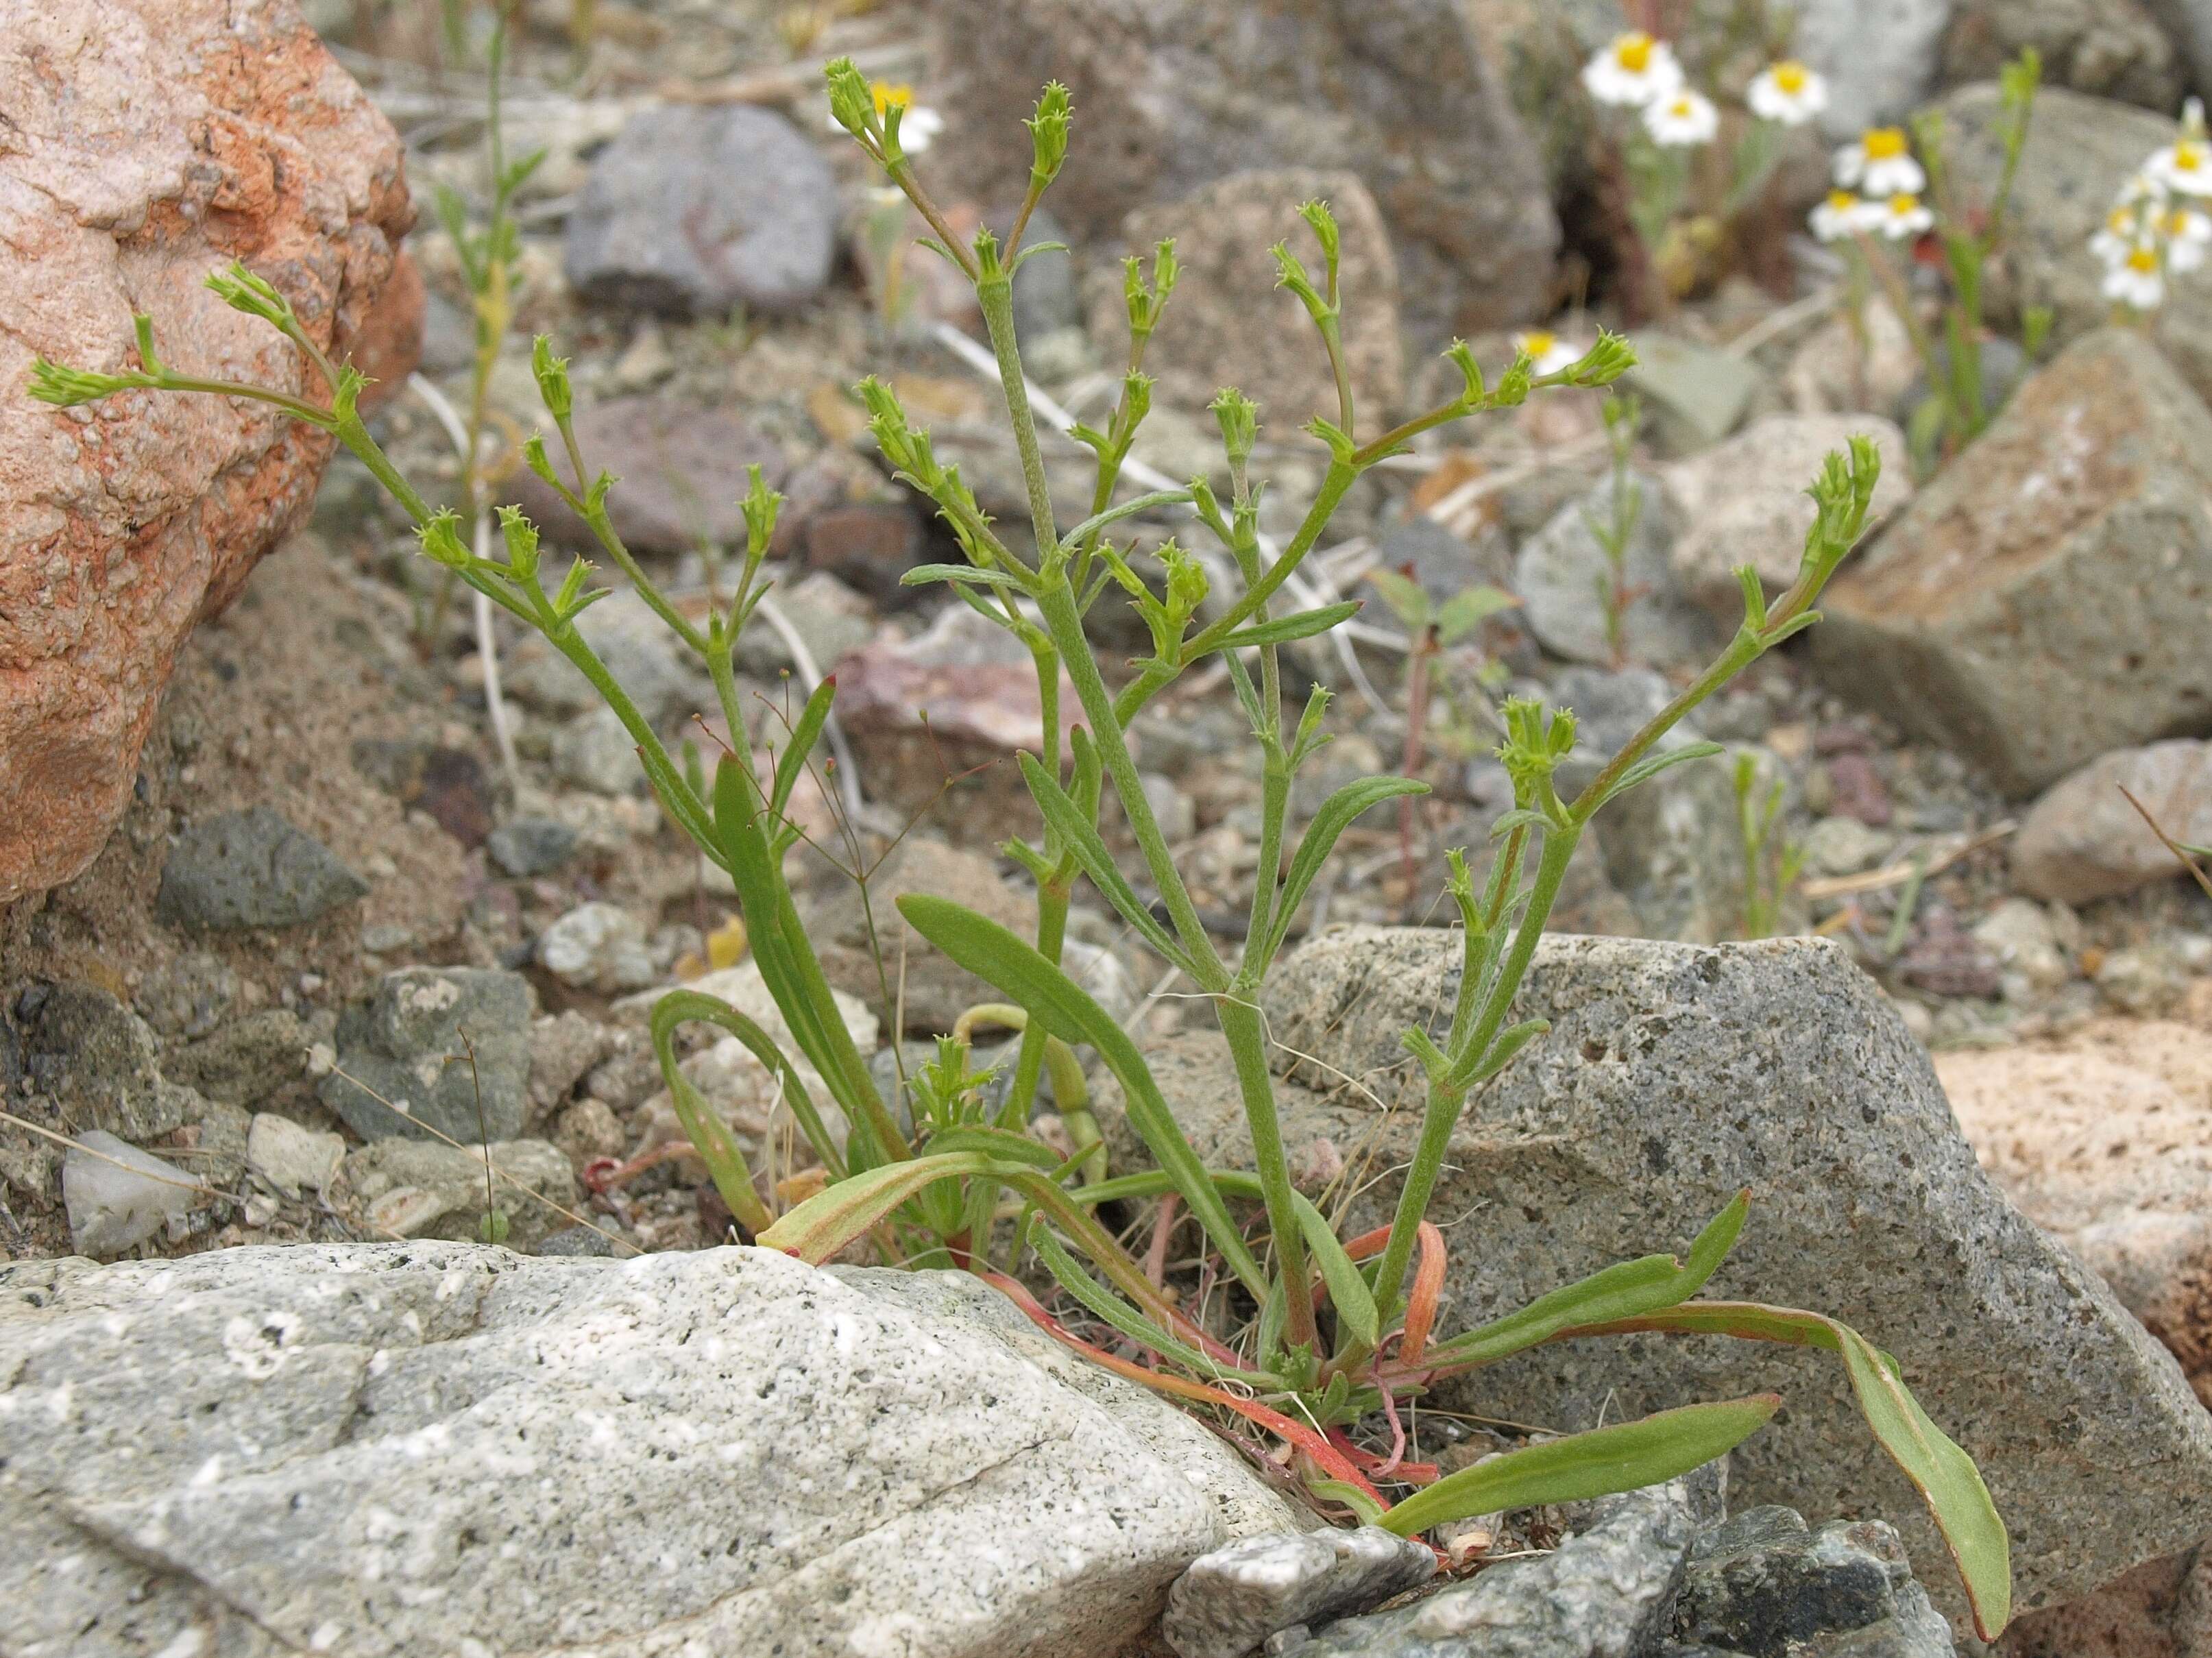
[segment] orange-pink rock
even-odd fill
[[[197,621],[230,602],[255,562],[305,514],[330,442],[263,406],[211,398],[133,392],[81,410],[57,410],[23,394],[34,355],[109,373],[136,366],[131,313],[151,313],[162,355],[179,372],[309,392],[291,349],[265,324],[228,310],[202,282],[237,258],[280,288],[325,349],[349,351],[383,291],[412,215],[397,136],[285,0],[47,0],[14,10],[0,41],[0,903],[65,882],[92,860],[130,797],[139,751],[179,646]]]

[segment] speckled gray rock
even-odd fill
[[[930,159],[975,200],[1018,201],[1030,166],[1030,141],[1020,124],[1048,78],[1066,82],[1101,148],[1090,167],[1069,167],[1054,189],[1053,208],[1080,238],[1115,237],[1131,208],[1180,197],[1237,170],[1258,167],[1345,168],[1359,175],[1389,220],[1413,336],[1435,338],[1537,317],[1560,237],[1538,156],[1458,0],[1291,0],[1261,8],[1194,0],[1120,0],[1104,8],[1074,0],[948,0],[935,9],[945,38],[960,41],[940,103],[954,127]]]
[[[284,926],[306,923],[368,894],[368,885],[321,843],[266,805],[198,819],[179,835],[167,855],[155,905],[156,917],[169,924],[196,931]]]
[[[2212,524],[2203,507],[2212,482],[2212,414],[2150,343],[2135,331],[2112,328],[2082,338],[2027,381],[1967,455],[1943,471],[1828,587],[1812,642],[1815,665],[1829,684],[1925,739],[1972,758],[2008,794],[2025,797],[2111,749],[2212,728]]]
[[[0,1267],[0,1601],[10,1606],[9,1650],[27,1658],[138,1658],[166,1649],[230,1655],[592,1652],[605,1658],[775,1652],[787,1658],[902,1652],[948,1658],[1098,1658],[1150,1624],[1174,1575],[1227,1533],[1200,1480],[1235,1477],[1268,1498],[1230,1450],[1167,1402],[1117,1378],[1110,1406],[1029,1363],[987,1327],[917,1315],[901,1300],[771,1252],[730,1248],[612,1261],[528,1259],[476,1245],[418,1244],[240,1249],[100,1270],[78,1260]],[[1129,1425],[1135,1417],[1178,1424],[1188,1454],[1164,1455]]]
[[[1235,1541],[1196,1559],[1172,1587],[1162,1623],[1162,1636],[1182,1658],[1239,1658],[1279,1631],[1359,1611],[1428,1581],[1437,1572],[1437,1555],[1425,1545],[1371,1525],[1348,1530],[1328,1529],[1256,1535]]]
[[[514,1139],[524,1125],[530,1061],[532,995],[528,981],[515,973],[492,969],[410,968],[386,974],[369,999],[348,1009],[338,1020],[336,1035],[337,1068],[319,1085],[322,1100],[365,1139],[443,1137],[465,1143]]]
[[[1676,1604],[1675,1636],[1681,1642],[1760,1658],[1954,1658],[1950,1629],[1916,1582],[1897,1533],[1882,1521],[1832,1521],[1814,1532],[1795,1511],[1778,1505],[1748,1509],[1697,1539]]]
[[[1691,1503],[1683,1482],[1677,1481],[1571,1508],[1569,1521],[1577,1533],[1554,1552],[1537,1558],[1500,1562],[1464,1585],[1447,1588],[1406,1607],[1340,1620],[1296,1650],[1304,1658],[1641,1658],[1668,1628],[1693,1529]]]
[[[568,223],[564,262],[570,284],[589,302],[681,315],[720,316],[741,305],[765,311],[788,311],[819,292],[830,274],[840,207],[835,177],[820,149],[778,113],[750,106],[673,105],[646,110],[595,160]]]
[[[1897,1354],[1925,1408],[1978,1459],[2012,1533],[2019,1606],[2025,1610],[2077,1597],[2141,1562],[2189,1546],[2212,1527],[2212,1424],[2172,1359],[2081,1263],[2026,1220],[1992,1187],[1957,1128],[1926,1056],[1878,990],[1834,944],[1797,939],[1706,948],[1631,940],[1559,938],[1541,945],[1514,1016],[1548,1017],[1552,1028],[1469,1106],[1450,1144],[1432,1212],[1447,1221],[1479,1217],[1480,1245],[1453,1249],[1445,1319],[1455,1328],[1498,1316],[1576,1277],[1658,1248],[1679,1248],[1742,1187],[1754,1193],[1750,1224],[1712,1292],[1811,1308],[1842,1318]],[[1953,1570],[1914,1491],[1873,1445],[1838,1369],[1819,1355],[1759,1344],[1656,1337],[1550,1346],[1489,1368],[1443,1398],[1484,1414],[1573,1428],[1691,1401],[1772,1388],[1785,1395],[1785,1414],[1734,1454],[1731,1478],[1741,1499],[1826,1515],[1880,1513],[1897,1524],[1927,1588],[1948,1613],[1960,1605]],[[1408,1156],[1422,1096],[1399,1034],[1417,1023],[1442,1035],[1459,964],[1459,941],[1443,930],[1349,930],[1318,938],[1277,969],[1266,1001],[1271,1035],[1295,1079],[1278,1085],[1290,1163],[1316,1190],[1358,1158],[1382,1171]],[[1219,1041],[1209,1034],[1157,1045],[1150,1058],[1164,1091],[1206,1163],[1249,1168],[1249,1146]],[[1384,1222],[1395,1192],[1383,1178],[1352,1205],[1353,1230]],[[1110,1089],[1097,1102],[1122,1167],[1133,1166]],[[1330,1097],[1308,1090],[1340,1076],[1358,1079]]]
[[[1613,500],[1609,478],[1562,508],[1522,546],[1516,560],[1512,589],[1523,598],[1528,628],[1548,650],[1577,662],[1606,663],[1610,658],[1595,587],[1608,568],[1590,522],[1610,523]],[[1668,552],[1678,528],[1659,478],[1639,473],[1642,505],[1629,543],[1625,571],[1627,586],[1638,594],[1623,616],[1623,641],[1628,658],[1662,668],[1704,660],[1723,640],[1718,623],[1686,598],[1676,580]]]
[[[1854,138],[1866,127],[1897,121],[1910,112],[1933,87],[1939,56],[1939,45],[1953,11],[1953,0],[1807,0],[1794,8],[1793,52],[1827,77],[1832,101],[1819,120],[1822,134],[1836,143]]]
[[[517,1250],[529,1250],[554,1232],[568,1227],[578,1200],[573,1171],[566,1155],[542,1139],[515,1139],[459,1147],[412,1139],[386,1139],[344,1154],[345,1205],[349,1216],[374,1236],[471,1242],[483,1239],[487,1212],[503,1217],[507,1224],[497,1240]]]
[[[126,1141],[144,1141],[167,1133],[185,1123],[193,1102],[191,1090],[166,1080],[159,1068],[159,1046],[146,1023],[106,991],[94,985],[69,981],[35,990],[17,1004],[22,1023],[23,1069],[32,1087],[52,1096],[77,1126],[104,1130]]]
[[[568,860],[578,844],[578,833],[562,823],[544,817],[525,816],[495,829],[487,839],[486,850],[493,863],[505,874],[519,878],[546,874]]]
[[[2075,905],[2181,875],[2182,867],[2120,792],[2124,788],[2143,805],[2166,835],[2188,846],[2212,841],[2212,744],[2191,739],[2175,739],[2105,755],[2055,784],[2031,809],[2010,848],[2011,871],[2018,888],[2035,896]]]

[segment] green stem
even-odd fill
[[[1021,463],[1037,549],[1038,571],[1042,574],[1057,559],[1059,545],[1047,477],[1017,342],[1012,313],[1011,278],[1003,275],[977,283],[976,291],[1000,373],[1003,393]]]
[[[1233,1058],[1286,1301],[1285,1333],[1290,1346],[1316,1352],[1318,1343],[1305,1246],[1297,1218],[1267,1063],[1265,1023],[1257,1007],[1233,993],[1212,998],[1218,1023]],[[1271,1361],[1274,1355],[1261,1355],[1263,1364]]]

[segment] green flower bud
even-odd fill
[[[1443,355],[1459,369],[1463,380],[1463,400],[1471,404],[1480,403],[1486,395],[1486,386],[1484,374],[1471,349],[1462,339],[1455,338]]]
[[[774,536],[780,509],[785,497],[766,486],[761,465],[756,464],[749,466],[749,489],[740,505],[747,527],[749,557],[763,556]]]
[[[153,386],[152,378],[141,374],[109,375],[67,367],[41,357],[34,360],[27,389],[31,398],[60,407],[70,407],[101,399],[118,391]]]
[[[459,515],[450,508],[435,513],[428,522],[417,527],[416,534],[424,555],[444,568],[458,570],[466,568],[471,558],[459,533]]]
[[[866,144],[878,135],[873,92],[870,83],[848,57],[840,57],[823,66],[833,116],[848,133]]]
[[[226,270],[210,274],[204,284],[233,308],[263,319],[289,333],[298,326],[291,304],[270,282],[250,271],[242,263],[234,262]]]
[[[518,580],[526,582],[535,578],[539,564],[539,533],[519,508],[504,505],[498,509],[502,536],[506,545],[509,574]]]
[[[1030,189],[1032,194],[1040,192],[1053,181],[1065,161],[1073,105],[1066,88],[1056,81],[1048,83],[1036,106],[1035,112],[1025,123],[1032,135],[1033,161]]]
[[[1232,471],[1241,470],[1249,459],[1256,442],[1257,404],[1236,388],[1224,388],[1209,405],[1219,425],[1227,456]]]
[[[554,355],[549,335],[537,335],[532,344],[532,365],[543,402],[550,415],[557,422],[568,420],[573,412],[573,392],[568,373],[568,359]]]

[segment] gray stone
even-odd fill
[[[2009,851],[2014,884],[2033,896],[2075,905],[2121,893],[2183,873],[2182,864],[2164,846],[2121,792],[2124,788],[2139,800],[2167,835],[2187,846],[2212,842],[2212,745],[2190,739],[2177,739],[2106,754],[2055,784],[2032,808]]]
[[[2022,347],[2009,337],[1994,334],[1980,342],[1978,354],[1984,410],[1990,415],[2003,407],[2032,367]],[[1909,431],[1919,410],[1930,394],[1926,370],[1917,368],[1895,400],[1893,410],[1895,426]],[[1938,340],[1931,343],[1940,378],[1948,381],[1950,372],[1950,354],[1948,342]]]
[[[749,465],[759,465],[772,488],[782,480],[787,469],[782,452],[772,439],[731,406],[672,394],[640,394],[579,404],[572,419],[587,466],[610,472],[617,481],[605,500],[611,523],[630,550],[675,556],[696,550],[702,541],[742,549],[746,531],[740,506]],[[506,481],[506,497],[521,507],[552,544],[578,548],[599,560],[598,544],[589,527],[544,480],[525,468]],[[556,471],[572,489],[574,483],[557,440],[554,445]],[[592,639],[595,611],[617,604],[610,598],[586,613],[579,626]]]
[[[692,713],[715,708],[714,692],[704,666],[634,592],[618,592],[592,604],[575,623],[579,631],[646,716],[658,724],[688,719]],[[555,715],[574,715],[603,707],[598,693],[572,665],[540,638],[525,641],[508,665],[507,689],[519,700]]]
[[[1687,595],[1731,627],[1743,619],[1743,597],[1734,570],[1747,563],[1756,568],[1770,599],[1795,582],[1815,511],[1807,489],[1820,477],[1826,455],[1845,452],[1852,436],[1873,438],[1884,464],[1871,507],[1873,524],[1899,510],[1912,495],[1911,465],[1903,433],[1885,419],[1863,415],[1775,415],[1758,422],[1714,449],[1667,468],[1663,480],[1674,519],[1681,527],[1669,551],[1675,577]]]
[[[1691,1503],[1683,1481],[1676,1481],[1583,1505],[1570,1513],[1581,1527],[1555,1551],[1536,1558],[1504,1561],[1482,1571],[1471,1582],[1445,1589],[1407,1606],[1338,1622],[1296,1650],[1304,1658],[1640,1658],[1667,1630],[1693,1530]]]
[[[959,1309],[993,1293],[971,1280],[919,1305],[935,1274],[824,1273],[769,1250],[725,1248],[620,1260],[536,1260],[472,1245],[416,1244],[240,1249],[103,1270],[74,1260],[0,1267],[0,1600],[11,1608],[9,1642],[29,1655],[99,1658],[185,1650],[263,1656],[325,1644],[350,1654],[595,1652],[649,1658],[691,1650],[817,1658],[896,1650],[946,1658],[1093,1658],[1135,1641],[1188,1561],[1234,1536],[1222,1498],[1233,1492],[1262,1528],[1281,1529],[1289,1512],[1227,1447],[1170,1402],[1059,1350],[1042,1356]]]
[[[169,1133],[184,1123],[191,1101],[191,1090],[165,1080],[159,1067],[158,1044],[146,1023],[106,991],[92,985],[72,981],[48,987],[18,1005],[25,1011],[23,1032],[24,1070],[33,1087],[52,1096],[74,1123],[109,1132],[127,1141],[145,1141]]]
[[[1590,521],[1610,523],[1613,511],[1612,485],[1609,477],[1565,507],[1519,550],[1512,588],[1525,602],[1520,615],[1546,649],[1574,661],[1604,664],[1610,657],[1597,584],[1609,578],[1609,568]],[[1668,554],[1677,527],[1658,478],[1639,472],[1642,505],[1627,547],[1624,576],[1632,596],[1622,619],[1623,649],[1632,661],[1662,667],[1703,661],[1723,637],[1711,616],[1688,599],[1675,580]]]
[[[202,1040],[172,1051],[164,1060],[165,1074],[211,1098],[238,1106],[252,1107],[306,1076],[312,1034],[298,1016],[283,1007],[258,1010],[233,1019]]]
[[[1637,363],[1624,377],[1624,383],[1643,396],[1649,403],[1654,438],[1667,452],[1685,456],[1714,446],[1729,434],[1743,419],[1760,382],[1760,369],[1747,356],[1667,335],[1645,332],[1636,338]]]
[[[1359,1611],[1425,1582],[1437,1572],[1437,1556],[1426,1545],[1375,1526],[1258,1535],[1231,1542],[1194,1561],[1172,1588],[1162,1624],[1163,1637],[1182,1658],[1239,1658],[1279,1631]]]
[[[155,913],[165,923],[195,930],[232,930],[252,927],[287,927],[311,921],[368,893],[368,885],[319,841],[264,805],[243,811],[222,813],[195,821],[174,840],[164,865]]]
[[[166,1038],[200,1038],[212,1031],[231,1011],[239,996],[240,982],[236,973],[220,959],[205,951],[189,951],[149,973],[133,996],[134,1006],[155,1032]]]
[[[1402,572],[1407,568],[1433,600],[1440,603],[1474,586],[1486,584],[1510,590],[1511,583],[1510,544],[1504,535],[1492,530],[1473,542],[1425,513],[1413,513],[1383,528],[1377,542],[1377,562],[1384,568]]]
[[[947,38],[963,42],[941,103],[955,126],[939,150],[957,185],[976,200],[1017,200],[1028,175],[1030,144],[1020,124],[1046,81],[1061,79],[1109,149],[1062,174],[1053,207],[1081,237],[1113,239],[1131,208],[1179,197],[1247,167],[1328,167],[1358,173],[1389,220],[1413,331],[1439,344],[1446,335],[1532,319],[1541,313],[1559,234],[1538,156],[1456,0],[1300,0],[1262,9],[1194,0],[1125,0],[1105,12],[1076,0],[1038,0],[1014,8],[992,0],[952,0],[936,14]],[[1285,332],[1285,349],[1309,352],[1311,331],[1301,319]]]
[[[533,1124],[567,1101],[579,1081],[615,1050],[615,1032],[573,1008],[535,1021],[532,1027],[527,1090],[529,1104],[528,1121]]]
[[[487,1212],[503,1216],[507,1225],[500,1241],[516,1250],[529,1250],[552,1233],[572,1225],[577,1195],[567,1156],[544,1141],[531,1139],[495,1141],[487,1148],[481,1144],[459,1147],[419,1140],[384,1139],[346,1154],[343,1166],[351,1214],[366,1228],[380,1236],[442,1239],[459,1242],[480,1241]]]
[[[2170,34],[2191,69],[2195,88],[2201,94],[2212,87],[2212,0],[2145,0],[2149,9]]]
[[[1950,1629],[1911,1576],[1911,1569],[1896,1531],[1881,1521],[1832,1521],[1814,1533],[1793,1509],[1769,1505],[1747,1510],[1696,1540],[1675,1610],[1676,1638],[1755,1658],[1954,1658]]]
[[[1866,127],[1896,123],[1913,110],[1934,87],[1942,38],[1953,10],[1954,0],[1806,0],[1794,9],[1793,53],[1826,76],[1832,100],[1820,119],[1821,133],[1833,143],[1848,142]]]
[[[2112,749],[2212,726],[2212,528],[2202,504],[2212,480],[2212,414],[2140,334],[2114,328],[2082,338],[2029,380],[1967,454],[1944,470],[1829,586],[1812,642],[1815,665],[1832,688],[1894,720],[1911,734],[1971,758],[2009,796],[2027,796]]]
[[[2039,52],[2045,83],[2166,112],[2177,109],[2189,78],[2189,64],[2142,0],[1959,0],[1942,43],[1942,75],[1946,84],[1995,79],[2002,66],[2031,46]]]
[[[538,1243],[535,1253],[540,1256],[597,1258],[615,1258],[618,1253],[615,1242],[602,1230],[593,1226],[576,1224],[563,1228],[548,1236]]]
[[[641,989],[653,982],[656,975],[641,923],[626,910],[605,901],[592,901],[567,912],[549,926],[538,939],[535,955],[540,965],[562,982],[577,987],[608,992]]]
[[[1893,1352],[1929,1415],[1976,1457],[2012,1534],[2018,1604],[2024,1611],[2080,1596],[2136,1564],[2188,1546],[2212,1527],[2212,1424],[2173,1363],[2095,1276],[2019,1214],[1992,1187],[1960,1134],[1927,1058],[1880,992],[1833,943],[1798,938],[1715,948],[1567,937],[1542,944],[1514,1016],[1548,1017],[1552,1028],[1468,1106],[1449,1147],[1432,1212],[1444,1220],[1479,1217],[1480,1247],[1455,1250],[1441,1330],[1480,1323],[1612,1262],[1682,1245],[1743,1187],[1754,1195],[1751,1223],[1711,1293],[1805,1307],[1840,1318]],[[1923,1581],[1948,1612],[1960,1605],[1951,1567],[1909,1484],[1873,1446],[1839,1368],[1814,1353],[1724,1340],[1646,1337],[1546,1346],[1443,1390],[1440,1404],[1571,1429],[1691,1401],[1774,1388],[1788,1401],[1784,1415],[1733,1455],[1732,1481],[1741,1499],[1820,1513],[1882,1513],[1899,1527]],[[1320,937],[1278,969],[1265,1002],[1277,1054],[1291,1072],[1279,1087],[1288,1158],[1319,1189],[1356,1158],[1381,1171],[1409,1157],[1424,1093],[1398,1034],[1417,1023],[1442,1036],[1460,962],[1459,941],[1443,931],[1355,929]],[[1206,1163],[1249,1167],[1249,1143],[1219,1039],[1195,1035],[1155,1045],[1152,1069]],[[1382,1178],[1350,1206],[1347,1230],[1382,1224],[1396,1193]],[[1138,1166],[1111,1089],[1097,1102],[1120,1170]],[[1360,1081],[1328,1097],[1308,1090],[1341,1076]]]
[[[486,841],[486,850],[492,862],[505,874],[520,879],[546,874],[561,866],[572,855],[580,840],[576,831],[557,820],[526,815],[495,829]]]
[[[287,1197],[325,1190],[337,1174],[347,1151],[343,1139],[337,1133],[313,1129],[276,1114],[264,1112],[252,1117],[245,1148],[246,1161],[252,1170]]]
[[[1271,245],[1288,241],[1311,270],[1321,267],[1297,209],[1310,200],[1327,200],[1338,218],[1342,240],[1343,342],[1356,408],[1369,420],[1387,427],[1404,392],[1404,367],[1397,316],[1399,276],[1381,210],[1359,177],[1350,172],[1271,167],[1234,173],[1176,200],[1139,208],[1127,216],[1121,238],[1132,249],[1149,249],[1163,240],[1174,239],[1182,270],[1146,362],[1158,372],[1161,399],[1200,408],[1224,386],[1236,386],[1260,404],[1261,421],[1285,434],[1317,416],[1339,421],[1339,398],[1329,360],[1324,350],[1297,349],[1297,332],[1312,328],[1297,297],[1279,287]],[[1107,341],[1127,333],[1126,309],[1120,272],[1094,284],[1091,333]]]
[[[320,1085],[321,1100],[365,1139],[445,1137],[467,1144],[514,1139],[523,1125],[530,1055],[532,994],[527,981],[510,971],[471,969],[409,968],[383,975],[372,996],[343,1012],[335,1032],[337,1067]]]
[[[790,312],[821,291],[831,272],[840,210],[836,177],[819,148],[780,114],[748,105],[678,105],[653,107],[636,116],[594,161],[568,222],[563,260],[570,285],[588,302],[625,310],[647,309],[676,316],[720,316],[741,306],[767,312]]]
[[[551,757],[556,772],[563,782],[604,796],[617,797],[644,791],[646,783],[635,739],[613,709],[601,706],[578,715],[552,734]]]
[[[101,1129],[83,1132],[63,1159],[63,1195],[74,1248],[81,1254],[105,1259],[121,1254],[167,1229],[173,1236],[181,1236],[185,1218],[200,1194],[199,1183],[184,1169],[135,1147]]]

